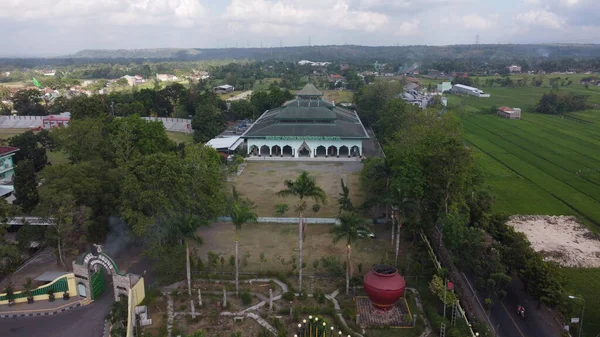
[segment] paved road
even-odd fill
[[[100,299],[87,306],[73,309],[63,313],[51,316],[23,317],[8,319],[0,319],[0,336],[5,337],[28,337],[32,336],[55,337],[103,337],[104,320],[112,305],[113,299],[112,288],[107,286],[107,291],[102,295]]]
[[[547,313],[538,308],[537,303],[533,298],[525,293],[522,282],[514,277],[506,289],[507,295],[503,301],[495,304],[490,311],[490,318],[493,325],[497,332],[497,337],[561,337],[561,329],[557,322]],[[516,313],[516,309],[519,304],[523,305],[526,310],[526,319],[521,319]],[[479,294],[478,298],[483,303],[485,297]],[[473,283],[470,278],[471,286]]]

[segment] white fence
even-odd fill
[[[299,218],[275,217],[258,217],[256,222],[263,223],[299,223]],[[335,218],[304,218],[305,222],[309,224],[339,224],[339,220]],[[219,217],[216,221],[224,221],[228,222],[231,221],[231,217]]]
[[[43,125],[43,118],[48,116],[0,116],[0,128],[5,128],[9,129],[11,128],[24,129],[42,127]]]

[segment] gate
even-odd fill
[[[105,269],[101,268],[99,270],[92,275],[91,279],[91,283],[90,283],[92,291],[92,300],[96,299],[104,292],[105,288],[105,275],[104,270]]]

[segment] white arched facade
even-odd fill
[[[299,137],[295,139],[285,139],[283,136],[282,139],[267,139],[247,138],[247,152],[249,156],[284,157],[306,157],[310,158],[323,157],[361,157],[363,154],[362,143],[362,139],[328,139],[324,137],[320,140],[315,137],[307,137],[303,139]]]

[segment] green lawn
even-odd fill
[[[193,138],[192,134],[189,134],[177,132],[166,131],[167,135],[169,138],[177,143],[185,143],[189,144],[193,143]]]
[[[269,87],[272,83],[277,82],[281,82],[282,78],[265,78],[261,80],[256,80],[254,85],[253,88],[254,91],[265,91],[269,90]]]
[[[583,298],[585,300],[584,325],[583,336],[595,337],[600,331],[600,320],[597,319],[600,312],[600,300],[598,294],[600,290],[600,268],[591,269],[577,268],[562,268],[561,272],[566,281],[565,289],[567,290],[568,294]],[[579,317],[581,306],[581,302],[574,301],[574,317]]]

